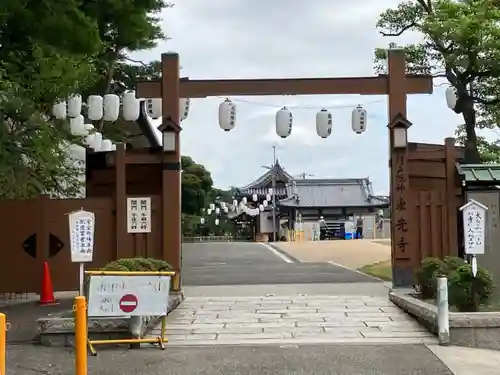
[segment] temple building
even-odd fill
[[[367,218],[374,218],[379,211],[388,208],[389,204],[387,197],[375,196],[372,191],[371,181],[367,178],[323,179],[294,179],[277,161],[275,165],[255,181],[243,187],[234,189],[234,198],[239,201],[245,200],[250,208],[254,210],[265,205],[264,211],[252,217],[242,212],[233,212],[231,216],[236,220],[244,220],[253,227],[256,240],[272,240],[273,227],[272,214],[272,202],[268,200],[273,191],[276,195],[276,228],[279,239],[284,239],[287,230],[295,230],[315,226],[322,215],[328,225],[339,238],[354,225],[355,217],[360,216]],[[273,190],[273,174],[275,178],[275,187]]]

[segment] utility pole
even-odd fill
[[[276,147],[277,146],[273,145],[273,155],[272,176],[272,214],[273,236],[273,242],[277,242],[276,214],[276,177],[277,179],[276,172]]]

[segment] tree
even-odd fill
[[[477,143],[478,151],[480,155],[480,159],[482,163],[500,163],[500,138],[493,141],[488,140],[485,136],[477,136]],[[455,132],[455,136],[457,141],[460,146],[464,146],[466,139],[465,127],[463,124],[458,126]]]
[[[182,156],[181,164],[182,168],[182,213],[190,215],[200,215],[201,211],[205,206],[207,202],[206,198],[212,193],[213,181],[209,172],[205,168],[204,166],[196,163],[188,156]]]
[[[409,31],[419,32],[423,37],[422,42],[403,46],[407,54],[407,73],[426,74],[445,78],[455,90],[458,98],[454,111],[463,116],[465,137],[464,142],[466,163],[480,163],[480,155],[475,127],[495,127],[500,117],[500,63],[500,8],[492,0],[410,0],[402,2],[396,9],[389,9],[381,14],[376,26],[384,37],[398,37]],[[376,49],[375,54],[375,66],[377,71],[386,72],[387,49]],[[396,48],[396,43],[390,42],[390,48]]]
[[[163,38],[156,15],[163,7],[171,5],[159,0],[106,0],[102,1],[88,0],[55,0],[33,1],[3,0],[0,4],[0,172],[0,198],[26,198],[41,193],[46,193],[65,196],[71,195],[80,184],[81,167],[68,161],[68,144],[81,144],[82,140],[71,135],[66,122],[55,122],[50,119],[51,106],[58,100],[76,92],[102,94],[110,92],[118,63],[126,61],[126,52],[153,47],[158,39]],[[114,134],[117,127],[108,126],[106,130]],[[113,139],[121,140],[119,134]]]

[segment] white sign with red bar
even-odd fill
[[[129,276],[127,275],[92,275],[90,279],[88,303],[88,316],[93,317],[128,316],[163,316],[167,314],[167,309],[170,287],[170,276],[154,275]]]

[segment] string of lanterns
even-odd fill
[[[127,121],[136,121],[140,114],[140,99],[136,98],[134,91],[126,91],[120,101],[120,96],[114,94],[98,95],[89,95],[86,105],[87,111],[87,118],[92,121],[116,121],[120,115],[120,108],[123,119]],[[84,124],[84,118],[81,114],[83,106],[81,94],[72,95],[67,101],[62,101],[53,105],[53,114],[55,118],[60,119],[70,118],[70,129],[72,134],[85,137],[85,143],[97,151],[111,151],[117,148],[110,140],[102,139],[102,134],[96,131],[92,124]],[[237,112],[235,103],[229,99],[225,99],[219,106],[218,114],[220,127],[225,131],[232,131],[236,124]],[[286,138],[291,135],[293,126],[293,115],[290,109],[285,106],[276,112],[275,126],[277,135],[282,138]],[[327,138],[332,134],[333,117],[329,109],[323,108],[316,115],[316,133],[322,138]],[[366,131],[367,121],[367,111],[359,104],[352,110],[351,121],[352,130],[357,134],[361,134]],[[153,119],[162,118],[162,98],[157,98],[145,99],[145,107],[147,115]],[[190,98],[180,98],[179,104],[181,122],[187,118],[190,110]]]
[[[101,133],[97,131],[92,124],[85,124],[85,118],[81,113],[83,108],[87,109],[86,116],[91,121],[96,121],[103,120],[109,122],[115,122],[120,116],[120,111],[122,118],[126,121],[136,121],[140,115],[140,104],[141,100],[136,98],[135,91],[130,90],[125,92],[121,98],[115,94],[107,94],[103,96],[97,95],[91,95],[87,98],[87,102],[84,105],[81,94],[75,94],[69,97],[68,100],[63,100],[55,104],[52,109],[53,116],[57,119],[63,120],[69,118],[70,128],[71,134],[84,137],[84,141],[85,145],[97,151],[112,151],[116,149],[116,145],[110,140],[104,139]],[[153,99],[145,99],[145,107],[147,115],[154,119],[160,118],[162,114],[162,103],[161,99]],[[190,106],[190,99],[180,99],[180,109],[181,121],[188,117]],[[77,153],[81,153],[81,149]]]
[[[219,203],[220,207],[216,207],[214,203],[210,204],[208,210],[203,209],[202,212],[210,216],[213,213],[218,216],[223,212],[227,214],[230,210],[239,214],[244,213],[250,216],[254,217],[260,215],[265,209],[269,204],[272,198],[273,189],[270,188],[267,195],[265,200],[255,208],[252,208],[247,205],[248,201],[246,197],[243,197],[238,203],[238,200],[234,199],[231,206],[224,202]],[[257,194],[252,194],[252,200],[255,204],[258,200]],[[200,222],[203,225],[206,221],[205,217],[201,217]],[[219,220],[217,217],[215,220],[215,225],[219,225]]]
[[[236,126],[236,104],[229,99],[227,99],[219,105],[219,126],[225,131],[231,131]],[[275,126],[276,132],[281,138],[286,138],[291,135],[293,126],[293,113],[285,106],[276,112]],[[316,115],[316,133],[322,138],[327,138],[332,134],[333,121],[333,117],[330,111],[323,107]],[[352,110],[351,123],[352,129],[356,134],[361,134],[366,131],[367,121],[367,112],[360,104]]]

